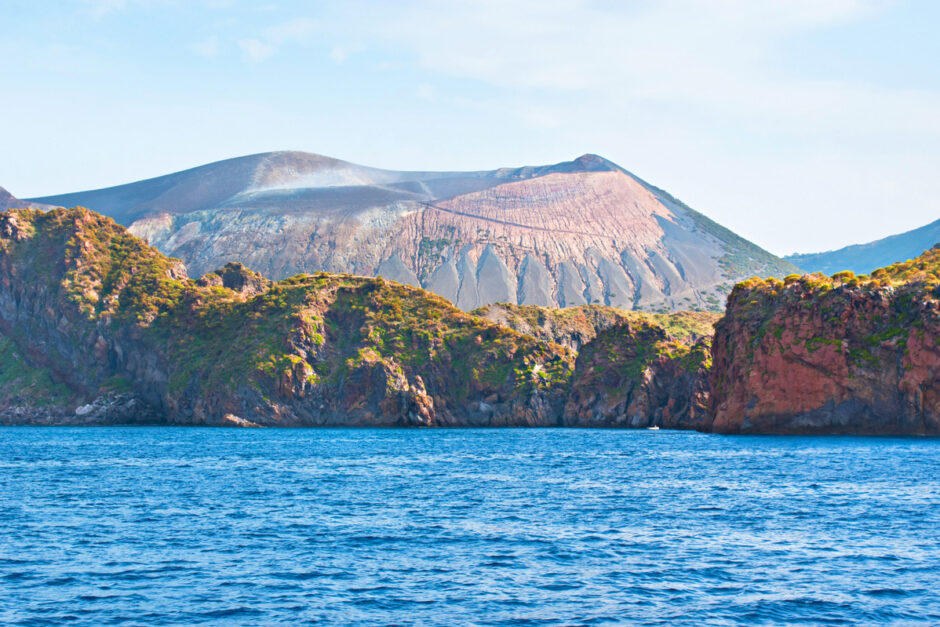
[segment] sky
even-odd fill
[[[187,0],[0,0],[0,184],[19,198],[118,185],[236,156],[274,150],[302,150],[388,169],[475,170],[566,161],[588,152],[602,155],[774,253],[813,252],[871,240],[926,224],[940,217],[940,6],[933,0],[429,0],[370,2]]]

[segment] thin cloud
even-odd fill
[[[293,76],[340,62],[351,81],[314,106],[342,110],[353,130],[406,126],[425,114],[462,145],[447,158],[474,167],[517,162],[539,163],[594,151],[605,155],[674,193],[727,226],[777,252],[829,248],[886,235],[883,216],[890,210],[892,228],[903,230],[933,220],[940,209],[940,183],[934,173],[940,166],[940,92],[925,60],[934,49],[904,40],[926,34],[937,9],[932,4],[883,0],[480,0],[469,3],[409,0],[393,3],[351,0],[343,3],[280,2],[264,11],[255,3],[233,2],[229,11],[201,15],[179,0],[80,0],[78,12],[87,18],[104,16],[101,27],[119,27],[121,13],[143,17],[176,11],[183,45],[223,67],[228,61],[270,64],[271,76]],[[115,55],[122,43],[51,42],[36,32],[24,65],[53,85],[77,76],[118,75],[141,49]],[[416,160],[433,151],[439,137],[417,124],[407,151],[390,140],[368,142],[364,156],[395,165],[404,152]],[[401,86],[399,107],[360,112],[354,104],[383,93],[391,85]],[[266,102],[275,120],[292,104],[249,89],[238,97]],[[15,56],[22,47],[15,34],[0,46]],[[356,141],[345,134],[334,143],[342,149]],[[818,65],[799,47],[806,44],[820,57]],[[302,46],[316,47],[310,55],[287,54]],[[191,32],[219,36],[193,42]],[[312,115],[297,122],[316,128]],[[311,132],[320,151],[323,133]],[[199,0],[204,7],[226,0]],[[222,59],[231,47],[235,59]],[[21,119],[34,119],[24,108]]]
[[[559,143],[581,143],[584,149],[621,155],[630,166],[686,195],[692,204],[742,229],[744,235],[789,252],[795,237],[805,250],[839,238],[858,239],[882,208],[875,199],[892,197],[919,214],[937,202],[929,194],[922,174],[937,163],[936,145],[940,144],[940,92],[929,87],[915,89],[781,68],[778,57],[800,37],[822,29],[837,29],[856,21],[874,19],[895,4],[892,0],[662,0],[652,3],[612,3],[542,0],[482,0],[469,4],[419,0],[384,8],[353,6],[336,22],[348,25],[342,36],[373,42],[373,48],[410,62],[429,84],[440,77],[460,79],[466,94],[455,93],[447,102],[463,101],[495,118],[507,113],[529,128],[550,128]],[[768,222],[753,220],[755,203],[765,210],[800,219],[829,220],[825,212],[851,206],[858,220],[835,230],[822,221],[815,231],[784,234]]]
[[[126,0],[83,0],[83,4],[88,11],[96,18],[100,18],[112,13],[118,12],[124,10],[127,6]]]
[[[329,55],[330,58],[334,63],[341,64],[347,59],[349,55],[349,51],[347,48],[340,46],[335,46],[331,51]]]
[[[265,30],[265,39],[270,42],[276,44],[282,44],[292,42],[301,42],[307,40],[312,35],[322,30],[321,24],[315,20],[307,18],[296,18],[273,26]]]
[[[219,50],[219,42],[217,36],[211,36],[206,39],[191,46],[194,52],[203,57],[210,59],[217,57]]]
[[[254,63],[259,63],[265,61],[276,53],[276,47],[266,44],[256,39],[243,39],[238,42],[239,49],[241,49],[245,60]]]
[[[418,98],[429,101],[435,101],[437,98],[437,90],[431,85],[427,83],[422,83],[417,86],[416,94]]]
[[[884,0],[666,0],[642,8],[609,10],[591,2],[499,2],[483,0],[470,6],[421,1],[372,17],[374,36],[397,47],[410,49],[424,71],[477,80],[517,93],[522,89],[576,94],[617,105],[626,112],[634,108],[673,107],[720,119],[732,119],[804,132],[868,133],[874,128],[870,120],[879,119],[878,131],[940,133],[937,94],[832,80],[814,80],[779,73],[768,60],[774,51],[800,32],[873,16],[892,4]]]
[[[266,28],[260,37],[243,39],[238,42],[246,61],[257,63],[263,62],[276,54],[280,48],[286,44],[302,43],[310,40],[314,35],[322,30],[322,26],[318,21],[307,18],[297,18]],[[344,60],[344,56],[337,62]]]

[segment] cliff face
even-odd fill
[[[235,262],[195,280],[187,278],[181,262],[164,256],[109,219],[83,209],[47,211],[24,210],[0,213],[0,423],[95,424],[146,422],[177,424],[303,426],[651,426],[693,428],[699,425],[708,345],[676,340],[655,319],[684,331],[690,323],[683,317],[583,309],[553,313],[559,325],[537,329],[542,340],[462,312],[438,296],[386,280],[332,274],[300,275],[275,283]],[[576,373],[574,352],[553,342],[547,331],[579,328],[593,319],[577,342],[581,352]],[[538,310],[512,309],[520,321]]]
[[[496,302],[565,307],[589,303],[662,311],[699,307],[717,310],[735,281],[751,275],[786,274],[796,268],[728,231],[609,161],[593,155],[556,165],[475,172],[399,172],[375,169],[306,153],[278,152],[237,158],[114,188],[47,197],[43,202],[70,206],[80,204],[112,217],[165,253],[182,259],[194,277],[236,260],[274,279],[318,271],[383,277],[438,293],[465,310]]]
[[[708,373],[711,357],[708,339],[700,340],[693,345],[683,344],[667,334],[663,328],[646,322],[622,323],[601,331],[579,353],[564,414],[565,425],[578,427],[613,426],[640,428],[655,426],[676,429],[703,429],[707,423]]]
[[[28,356],[30,367],[65,390],[49,410],[38,411],[28,399],[7,398],[6,422],[124,422],[143,419],[176,424],[346,425],[554,425],[559,423],[574,355],[563,349],[463,313],[442,299],[413,288],[384,281],[344,275],[305,275],[274,283],[234,263],[194,281],[187,278],[179,261],[165,257],[105,217],[80,210],[12,211],[0,215],[0,329],[11,350],[5,371],[12,373],[21,354]]]
[[[787,282],[751,280],[736,287],[729,299],[727,313],[717,325],[714,343],[714,363],[710,378],[711,430],[730,433],[800,433],[939,434],[940,426],[940,249],[935,248],[912,262],[899,264],[874,272],[871,277],[854,277],[848,272],[831,279],[818,275],[788,277]]]
[[[703,429],[707,426],[708,372],[711,363],[710,342],[719,315],[703,312],[681,312],[670,314],[657,314],[590,305],[561,309],[499,303],[478,309],[473,313],[539,339],[560,344],[578,353],[563,419],[567,426],[614,426],[636,428],[657,427],[681,429]]]
[[[429,292],[381,279],[321,273],[273,282],[235,262],[195,280],[187,277],[181,261],[166,257],[106,217],[81,209],[17,210],[0,214],[0,424],[107,424],[132,422],[254,426],[512,426],[657,427],[736,433],[940,434],[940,248],[861,278],[848,273],[747,281],[735,287],[712,341],[708,334],[715,317],[700,312],[662,315],[588,306],[559,310],[530,306],[492,305],[471,316]]]

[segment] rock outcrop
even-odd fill
[[[727,313],[718,324],[714,341],[714,363],[710,377],[710,430],[726,433],[751,433],[940,434],[940,248],[935,248],[915,260],[875,271],[871,277],[855,277],[849,271],[829,277],[817,275],[787,277],[786,281],[753,279],[737,286],[729,298]]]
[[[229,265],[198,280],[188,279],[179,261],[167,258],[110,220],[86,210],[25,211],[0,213],[0,331],[8,349],[0,367],[0,411],[0,422],[78,424],[145,421],[175,424],[311,426],[559,425],[574,358],[570,351],[466,314],[438,296],[385,280],[341,275],[300,275],[276,284],[239,265]],[[61,391],[40,408],[41,389]]]
[[[0,215],[0,423],[67,424],[109,424],[133,422],[246,426],[659,426],[689,428],[698,425],[708,346],[674,339],[665,329],[703,328],[700,314],[662,316],[587,308],[549,314],[536,308],[506,308],[517,318],[556,316],[558,324],[531,329],[538,338],[462,312],[437,295],[382,279],[328,274],[300,275],[275,283],[235,262],[195,280],[187,278],[179,261],[166,257],[107,218],[83,209],[9,212]],[[551,341],[587,324],[578,337],[580,372],[575,367],[575,352]]]
[[[702,312],[661,315],[588,306],[557,310],[531,306],[493,305],[470,316],[432,293],[383,279],[317,272],[274,282],[236,262],[192,280],[179,260],[168,258],[108,218],[83,209],[17,210],[0,213],[0,424],[106,424],[143,423],[232,426],[508,426],[655,427],[738,433],[940,434],[940,246],[916,259],[857,278],[851,273],[748,280],[736,286],[712,338],[707,335],[715,318]]]
[[[646,322],[621,323],[602,331],[583,347],[578,356],[564,415],[565,426],[587,427],[608,426],[637,428],[660,427],[674,429],[703,429],[708,423],[708,370],[711,358],[708,339],[702,339],[691,346],[679,342],[667,334],[662,327]]]
[[[199,286],[210,286],[223,287],[247,296],[252,296],[263,293],[272,286],[272,282],[262,275],[247,268],[243,264],[236,262],[229,262],[222,268],[206,274],[199,278],[198,282]]]
[[[273,279],[320,271],[376,276],[427,289],[468,310],[496,302],[565,307],[589,303],[659,311],[704,308],[717,311],[735,281],[754,275],[783,275],[796,268],[743,239],[609,161],[591,154],[552,166],[503,169],[485,172],[399,172],[375,169],[307,153],[277,152],[232,159],[145,181],[99,190],[39,198],[44,203],[87,206],[118,221],[165,253],[183,259],[194,277],[236,260]]]

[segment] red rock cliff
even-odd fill
[[[872,434],[940,434],[940,283],[938,279],[940,247],[913,261],[876,271],[871,278],[842,273],[830,279],[816,275],[782,281],[753,279],[737,286],[730,296],[725,317],[717,324],[713,347],[714,362],[710,377],[710,430],[728,433],[845,433]]]

